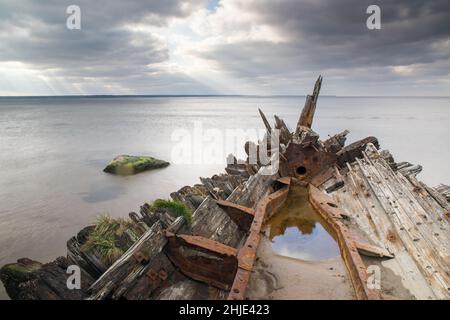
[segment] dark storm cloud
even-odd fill
[[[281,5],[276,5],[270,1],[263,3],[259,2],[258,12],[262,20],[278,27],[290,35],[292,39],[302,39],[297,44],[299,49],[307,50],[311,47],[313,61],[320,63],[327,63],[328,58],[339,58],[340,62],[349,65],[362,63],[378,65],[428,62],[441,58],[449,58],[450,52],[438,52],[430,48],[431,44],[443,39],[449,39],[450,33],[450,2],[445,0],[433,1],[416,1],[412,0],[392,1],[376,1],[375,3],[381,8],[382,30],[373,31],[366,28],[366,8],[375,1],[347,0],[342,1],[320,0],[318,1],[280,1]]]
[[[125,21],[137,21],[146,17],[151,14],[160,19],[160,23],[164,23],[164,18],[172,16],[184,16],[189,13],[189,10],[193,9],[204,3],[204,1],[190,1],[191,5],[186,6],[187,1],[174,0],[156,1],[129,0],[123,1],[98,0],[96,1],[82,0],[47,0],[43,1],[35,0],[25,0],[21,1],[11,0],[2,0],[0,4],[1,8],[0,18],[3,20],[6,18],[13,19],[19,16],[31,15],[51,25],[65,24],[66,18],[66,8],[70,5],[78,5],[82,10],[85,16],[83,18],[88,25],[93,27],[117,25]]]
[[[288,42],[274,43],[267,41],[244,41],[231,44],[218,45],[208,51],[197,53],[204,57],[218,62],[225,69],[240,77],[259,78],[269,81],[276,81],[281,75],[286,78],[301,78],[308,75],[312,72],[343,76],[359,73],[357,80],[361,80],[361,69],[376,76],[364,75],[365,80],[373,78],[373,81],[390,81],[400,77],[405,81],[404,76],[392,74],[390,67],[421,64],[430,65],[440,62],[448,67],[443,70],[436,68],[431,70],[422,65],[419,71],[430,76],[449,76],[450,42],[450,4],[448,0],[425,1],[403,0],[404,1],[320,0],[311,1],[293,0],[277,1],[269,0],[243,2],[241,10],[245,11],[250,10],[255,14],[255,23],[261,25],[269,25],[287,38]],[[381,7],[382,30],[369,30],[366,26],[366,8],[373,3]],[[412,72],[409,77],[421,76]],[[376,73],[383,69],[384,76]],[[450,95],[450,89],[445,93]]]
[[[27,64],[32,68],[44,70],[58,76],[73,77],[124,78],[153,72],[152,65],[169,60],[169,51],[166,43],[152,33],[135,31],[125,28],[130,24],[144,23],[148,26],[165,26],[169,18],[186,16],[203,5],[205,1],[192,1],[188,3],[180,0],[150,1],[131,0],[123,1],[112,1],[106,0],[98,1],[82,0],[18,1],[0,0],[0,61],[19,61]],[[81,8],[81,30],[67,30],[66,25],[67,14],[66,8],[74,3]]]

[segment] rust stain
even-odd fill
[[[348,271],[357,298],[361,300],[374,300],[381,299],[380,293],[378,291],[367,288],[368,279],[366,271],[366,267],[363,262],[361,257],[358,252],[354,239],[347,227],[340,221],[340,217],[346,215],[341,209],[334,205],[333,199],[319,190],[314,186],[310,184],[309,187],[309,197],[312,205],[322,217],[330,228],[331,228],[337,237],[338,243],[341,251],[341,255]]]
[[[250,229],[250,233],[243,246],[239,251],[238,256],[238,269],[228,296],[228,300],[242,300],[245,298],[245,294],[256,257],[256,253],[260,242],[260,234],[263,222],[283,204],[287,197],[289,191],[290,179],[284,179],[286,186],[279,190],[274,192],[260,200],[256,206],[255,215]]]
[[[397,241],[397,237],[395,232],[391,230],[389,230],[387,236],[387,240],[389,240],[391,242],[395,242]]]

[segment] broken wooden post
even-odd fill
[[[312,95],[308,95],[306,99],[305,105],[300,116],[299,120],[297,124],[296,133],[300,133],[302,127],[311,128],[315,112],[317,102],[321,87],[322,81],[322,76],[319,76],[315,84],[314,89]]]
[[[270,135],[272,130],[272,129],[266,117],[262,111],[261,109],[258,109],[259,112],[265,126],[267,131],[267,134]]]

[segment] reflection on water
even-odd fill
[[[309,203],[306,189],[301,187],[293,187],[284,205],[280,209],[267,223],[267,233],[272,243],[272,248],[276,253],[281,255],[310,261],[323,260],[339,256],[339,248],[336,242],[323,226],[320,221],[320,218]]]
[[[85,202],[90,203],[94,203],[106,201],[115,199],[125,194],[127,190],[122,186],[117,185],[104,187],[101,186],[97,189],[91,186],[91,192],[81,192],[79,193],[81,197]]]

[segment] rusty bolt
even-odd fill
[[[145,264],[147,261],[147,257],[140,251],[138,251],[134,253],[133,256],[138,263]]]
[[[163,269],[161,269],[158,274],[159,278],[163,281],[167,279],[168,275],[166,271]]]
[[[146,274],[152,281],[155,281],[157,279],[158,275],[155,271],[155,269],[154,271],[151,267],[151,270],[150,268]]]

